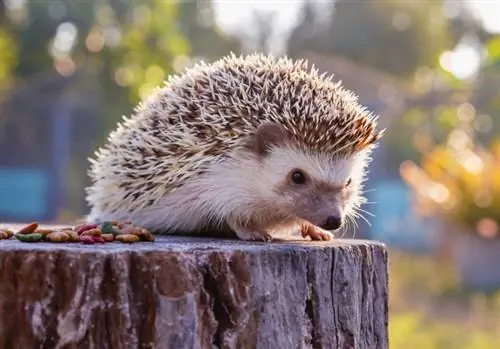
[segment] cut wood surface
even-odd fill
[[[292,349],[345,348],[388,349],[387,268],[387,252],[383,244],[371,241],[341,239],[328,242],[292,241],[267,243],[163,236],[154,241],[129,244],[116,242],[86,246],[79,243],[25,243],[15,240],[0,240],[0,349],[61,348],[159,348],[163,349],[232,348]]]

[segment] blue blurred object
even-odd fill
[[[47,204],[49,193],[49,173],[43,169],[33,168],[0,168],[0,220],[14,220],[19,221],[43,219],[51,214],[47,211],[51,208]]]
[[[71,119],[65,103],[55,103],[49,116],[50,128],[50,154],[48,163],[41,166],[36,166],[29,161],[29,157],[22,157],[27,153],[22,151],[13,151],[9,154],[17,160],[9,166],[9,159],[0,159],[0,221],[22,222],[27,221],[54,221],[57,217],[57,213],[62,204],[64,192],[64,181],[65,171],[68,166],[71,124]]]
[[[434,223],[430,220],[417,217],[412,213],[412,195],[410,190],[401,180],[391,179],[392,180],[379,181],[372,183],[376,190],[370,193],[369,200],[375,203],[370,211],[376,216],[371,218],[372,226],[370,230],[370,234],[372,239],[380,240],[389,246],[424,252],[429,252],[433,247],[433,241]]]

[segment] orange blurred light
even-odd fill
[[[489,218],[483,218],[477,223],[477,227],[476,228],[478,232],[479,235],[486,238],[491,238],[495,237],[498,233],[498,225],[493,219]]]
[[[58,58],[54,60],[54,67],[59,74],[63,76],[69,76],[73,74],[75,70],[75,64],[73,60],[71,58],[67,57],[62,57],[64,58]]]
[[[92,31],[87,37],[85,42],[86,44],[87,49],[92,52],[99,52],[104,46],[104,40],[103,36],[99,33],[95,31]]]

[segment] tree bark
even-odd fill
[[[40,243],[23,243],[16,240],[0,240],[0,349],[114,348],[118,349],[137,348],[182,349],[246,348],[279,349],[359,348],[374,349],[388,347],[387,270],[387,251],[381,243],[356,240],[338,240],[331,242],[294,241],[263,243],[181,237],[158,237],[155,243],[124,244],[116,242],[99,245]]]

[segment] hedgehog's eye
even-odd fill
[[[352,182],[352,180],[353,179],[349,178],[344,185],[344,187],[348,187]]]
[[[306,176],[304,172],[298,169],[295,169],[291,171],[290,177],[293,183],[300,185],[301,185],[305,184],[307,180]]]

